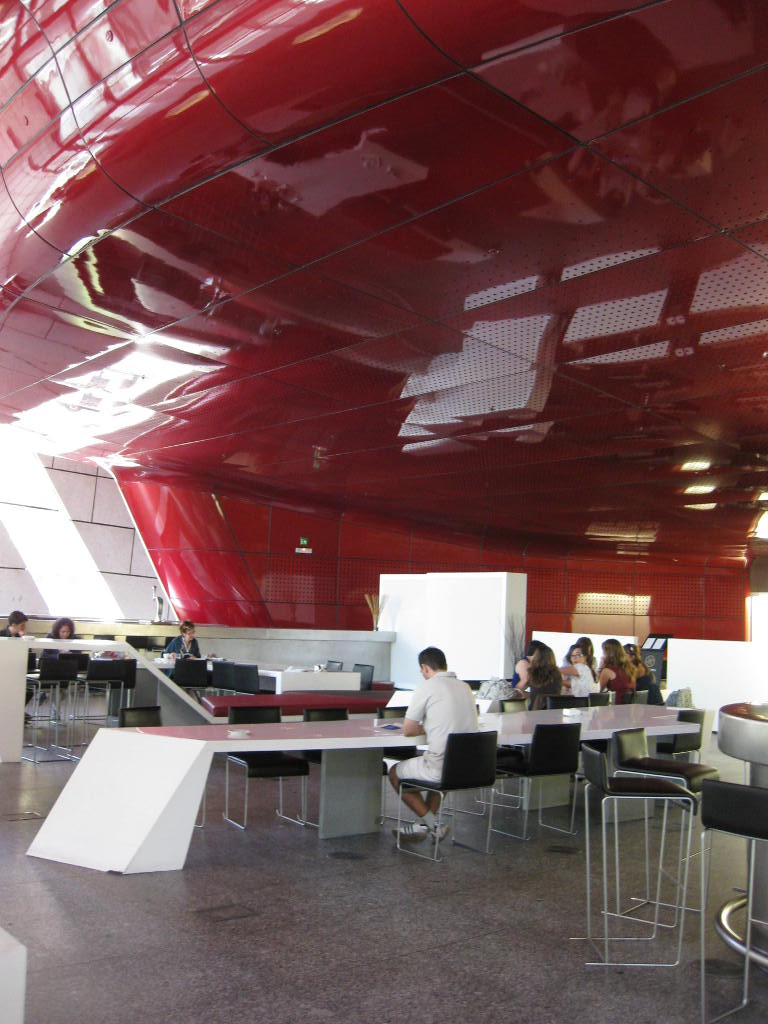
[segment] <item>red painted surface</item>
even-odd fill
[[[203,621],[356,627],[367,624],[361,594],[374,589],[379,570],[508,568],[529,573],[529,607],[563,626],[594,614],[619,622],[673,621],[693,635],[743,635],[743,570],[768,484],[768,199],[764,111],[768,96],[768,14],[764,0],[691,0],[639,5],[620,0],[583,0],[567,4],[490,0],[286,4],[277,0],[121,0],[108,6],[84,0],[12,2],[4,5],[0,58],[0,422],[17,424],[46,451],[116,467],[145,540],[177,606]],[[295,554],[295,535],[313,537],[313,556]]]
[[[373,714],[382,707],[386,706],[394,690],[391,688],[379,695],[362,696],[315,693],[294,693],[278,695],[248,695],[204,696],[201,702],[206,709],[216,717],[228,717],[229,707],[279,707],[284,715],[301,715],[306,708],[333,707],[346,708],[350,714]]]

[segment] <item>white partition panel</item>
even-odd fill
[[[526,574],[468,572],[384,575],[380,579],[380,599],[383,603],[380,619],[380,627],[397,633],[391,656],[392,680],[400,687],[413,687],[421,680],[416,656],[425,646],[436,646],[444,650],[450,668],[463,678],[474,679],[511,676],[515,658],[525,628]]]
[[[667,643],[667,693],[687,687],[691,688],[694,706],[715,711],[727,704],[741,702],[768,703],[768,681],[764,658],[760,650],[752,642],[677,639],[672,637]]]

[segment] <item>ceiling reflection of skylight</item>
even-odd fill
[[[764,293],[765,283],[765,266],[751,254],[742,256],[716,268],[703,272],[699,277],[691,305],[691,313],[698,313],[730,308],[754,306]]]
[[[667,289],[594,304],[578,308],[572,317],[564,339],[566,343],[590,338],[622,333],[654,325],[659,321],[668,293]]]
[[[584,275],[651,255],[660,251],[656,246],[637,250],[613,253],[595,257],[566,267],[562,271],[561,280],[565,281],[577,278]]]
[[[700,335],[699,341],[701,345],[716,344],[763,334],[768,334],[768,319],[761,320],[732,326],[704,332]]]
[[[593,522],[587,527],[586,534],[594,539],[608,541],[634,541],[641,544],[647,544],[655,541],[658,533],[659,524],[654,522]]]
[[[688,472],[707,471],[711,466],[711,462],[708,460],[689,460],[681,465],[680,470]]]
[[[701,484],[699,485],[693,485],[686,487],[684,493],[689,494],[707,494],[712,493],[715,489],[714,485]]]
[[[38,436],[37,449],[48,454],[71,453],[90,446],[95,438],[104,438],[116,432],[144,424],[156,415],[154,409],[138,404],[138,400],[145,394],[165,385],[169,387],[181,378],[197,378],[218,368],[213,364],[193,364],[174,361],[142,349],[129,349],[124,357],[107,367],[92,368],[88,362],[79,365],[74,373],[63,373],[53,379],[73,390],[18,414],[15,421],[21,429]]]
[[[717,507],[717,503],[699,503],[697,504],[686,504],[684,507],[687,509],[702,511],[706,511],[715,509]]]
[[[536,359],[541,339],[550,320],[548,314],[531,317],[477,322],[466,332],[461,352],[446,352],[433,359],[426,371],[411,374],[401,392],[403,398],[442,390],[477,381],[490,380],[501,375],[508,375],[528,368]]]
[[[568,366],[596,364],[617,364],[643,361],[644,362],[654,359],[663,359],[669,355],[670,347],[670,341],[664,341],[602,354],[577,360],[569,361]]]
[[[546,315],[512,320],[477,322],[466,336],[460,353],[445,353],[433,359],[427,372],[411,374],[403,388],[402,397],[421,396],[410,411],[401,429],[400,436],[409,436],[405,432],[414,426],[431,427],[456,423],[467,418],[501,415],[507,412],[540,411],[548,396],[551,373],[540,367],[534,368],[543,336],[550,318]]]
[[[482,307],[508,298],[534,290],[538,286],[539,279],[538,275],[525,278],[499,285],[468,295],[464,302],[464,309],[469,310]]]

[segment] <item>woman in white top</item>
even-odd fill
[[[599,692],[600,685],[592,669],[587,662],[585,652],[575,643],[569,649],[566,656],[565,663],[561,668],[564,688],[574,697],[586,697],[593,693]]]

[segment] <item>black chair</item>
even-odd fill
[[[325,664],[325,671],[331,672],[342,671],[343,669],[343,662],[334,660],[328,660]]]
[[[601,706],[608,706],[610,703],[610,691],[605,690],[599,693],[594,693],[589,695],[588,700],[590,707]]]
[[[22,754],[22,759],[39,763],[39,750],[52,750],[54,759],[73,759],[73,721],[71,713],[77,699],[78,660],[76,656],[64,657],[41,655],[38,665],[38,674],[27,679],[32,689],[32,708],[30,719],[32,757]],[[41,726],[46,729],[46,743],[44,747],[39,744]],[[62,725],[65,731],[65,743],[59,743],[59,736]],[[40,709],[47,704],[47,712]],[[62,708],[62,695],[64,703]]]
[[[136,685],[137,660],[130,658],[94,658],[88,663],[85,685],[85,700],[84,717],[89,720],[102,720],[107,723],[114,690],[119,690],[117,701],[118,710],[124,703],[131,705]],[[95,693],[103,695],[105,703],[104,715],[90,715],[90,698]]]
[[[619,966],[676,966],[680,961],[682,947],[693,818],[697,810],[697,796],[682,784],[663,777],[608,777],[606,754],[585,742],[582,746],[583,771],[586,778],[585,797],[587,940],[600,958],[588,965]],[[664,813],[659,845],[655,898],[629,901],[623,908],[621,894],[618,802],[645,801],[645,883],[648,888],[651,859],[649,839],[648,815],[656,800],[664,803]],[[600,912],[603,929],[602,935],[594,935],[592,930],[591,889],[592,881],[590,835],[590,794],[593,789],[599,794],[601,806],[602,904]],[[679,925],[675,959],[671,960],[639,961],[612,958],[611,954],[615,944],[649,942],[659,937],[665,928],[671,935]],[[669,807],[680,809],[681,823],[677,873],[673,876],[674,898],[672,903],[662,903],[662,881],[668,876],[663,867]],[[660,922],[661,907],[672,907],[675,913],[671,925]],[[613,823],[614,837],[613,859],[608,856],[607,825]],[[653,918],[638,917],[639,909],[650,904],[653,908]],[[611,922],[621,922],[622,934],[610,935]],[[627,929],[634,929],[644,927],[648,934],[626,934]],[[609,864],[613,860],[615,876],[609,886]],[[614,910],[609,903],[609,891],[615,895]]]
[[[178,686],[184,689],[194,691],[197,696],[207,688],[208,682],[207,665],[204,659],[185,658],[176,660],[172,674],[172,680]]]
[[[533,781],[539,780],[538,826],[569,834],[574,833],[575,798],[571,798],[571,820],[569,830],[545,822],[542,817],[541,800],[541,780],[546,776],[568,775],[572,780],[579,766],[581,722],[574,723],[539,724],[535,726],[530,747],[521,749],[516,747],[499,747],[497,759],[497,773],[520,780],[523,812],[523,825],[521,834],[495,829],[501,834],[525,840],[531,839],[527,829],[529,808]]]
[[[614,758],[617,774],[636,774],[663,777],[679,782],[695,793],[700,793],[704,779],[719,779],[718,769],[699,763],[695,764],[672,759],[653,758],[649,756],[646,734],[643,728],[617,731],[612,738]]]
[[[547,710],[569,709],[576,708],[585,708],[589,706],[589,701],[588,697],[579,697],[568,695],[552,695],[547,697]]]
[[[211,686],[216,692],[227,691],[235,692],[234,677],[234,671],[235,667],[233,662],[223,661],[212,661]]]
[[[151,641],[148,636],[132,635],[126,635],[125,642],[137,651],[145,651],[150,648]]]
[[[353,672],[359,672],[361,677],[360,686],[361,690],[370,690],[372,686],[374,671],[374,665],[355,663],[352,669]]]
[[[118,711],[118,726],[128,728],[141,728],[158,727],[162,725],[162,712],[160,706],[121,706]]]
[[[439,782],[415,779],[400,779],[398,793],[401,798],[404,791],[415,790],[436,793],[440,796],[431,856],[419,853],[417,849],[401,843],[402,809],[402,799],[398,800],[397,841],[397,850],[436,862],[441,860],[440,851],[443,809],[446,796],[461,790],[489,789],[490,793],[484,849],[480,852],[489,853],[490,834],[492,826],[494,785],[496,777],[496,757],[498,734],[494,732],[478,731],[469,733],[452,733],[448,735],[443,761],[442,774]],[[454,807],[452,841],[456,843],[456,811]]]
[[[615,700],[617,705],[627,705],[635,703],[635,690],[627,690],[621,695],[620,699]]]
[[[719,1014],[713,1021],[719,1020],[746,1007],[749,1000],[749,978],[753,947],[753,926],[764,922],[754,917],[753,909],[757,844],[768,842],[768,788],[709,780],[705,780],[702,787],[701,802],[702,823],[704,830],[701,837],[702,867],[701,874],[701,931],[700,935],[701,957],[700,985],[701,989],[701,1021],[707,1023],[706,962],[706,916],[709,872],[712,844],[712,835],[715,831],[747,839],[747,869],[745,948],[740,1001],[736,1006]],[[724,908],[731,911],[744,902],[742,898]]]
[[[234,690],[239,693],[245,693],[256,694],[260,693],[260,683],[259,670],[257,665],[242,664],[235,663],[233,667]]]
[[[306,708],[303,713],[303,722],[317,722],[338,721],[347,720],[349,716],[347,708],[341,707],[328,707],[324,708]],[[320,764],[322,760],[322,751],[318,750],[301,751],[301,757],[314,764]]]
[[[249,784],[250,778],[277,778],[279,785],[279,806],[276,813],[282,819],[303,825],[307,823],[307,780],[310,772],[309,763],[303,758],[280,752],[257,752],[233,753],[227,757],[225,769],[225,809],[223,815],[224,820],[243,831],[247,826],[247,815]],[[278,723],[282,720],[279,707],[230,707],[228,722],[233,725]],[[230,783],[230,764],[242,767],[245,773],[244,811],[242,823],[229,816]],[[292,818],[283,812],[283,778],[301,777],[301,798],[300,814],[298,818]]]
[[[677,716],[678,721],[698,724],[699,728],[698,733],[678,733],[671,737],[661,737],[657,740],[656,749],[658,754],[662,754],[666,757],[674,757],[680,754],[696,753],[696,759],[700,762],[703,737],[703,727],[706,711],[697,709],[680,709]]]

